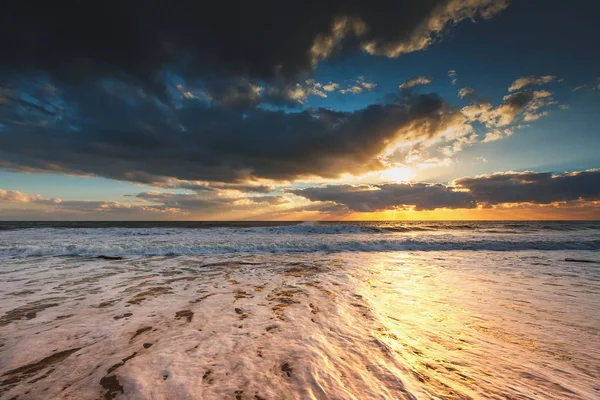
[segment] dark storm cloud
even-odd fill
[[[194,191],[200,193],[216,192],[226,190],[231,190],[246,193],[268,193],[275,190],[275,186],[250,181],[246,183],[203,182],[197,181],[180,180],[175,178],[153,175],[143,172],[137,173],[126,173],[127,180],[138,183],[141,183],[156,187],[168,189],[184,189]],[[8,165],[4,165],[0,161],[0,166],[10,170]],[[34,171],[27,171],[40,173],[39,169]],[[18,167],[16,170],[19,171]]]
[[[471,196],[467,193],[455,191],[450,187],[438,184],[430,184],[420,183],[410,184],[389,184],[369,186],[335,185],[289,191],[292,193],[307,198],[312,201],[330,201],[347,206],[351,210],[361,212],[370,212],[386,210],[408,206],[415,206],[417,210],[430,210],[438,208],[472,208],[476,206]]]
[[[0,121],[4,126],[0,131],[0,165],[15,170],[39,170],[75,174],[91,174],[116,179],[168,186],[168,177],[183,180],[239,183],[257,178],[292,180],[304,176],[336,177],[345,172],[356,174],[382,168],[376,157],[391,143],[399,139],[431,138],[463,120],[461,112],[450,107],[437,94],[418,94],[398,95],[392,103],[373,105],[355,112],[341,112],[320,108],[290,113],[254,108],[242,112],[234,108],[208,105],[202,100],[182,96],[178,105],[166,105],[136,88],[125,84],[105,81],[100,83],[74,87],[66,86],[42,100],[56,105],[58,111],[51,117],[25,108],[18,102],[7,102],[0,110]]]
[[[326,109],[303,110],[300,106],[311,95],[325,96],[340,85],[317,83],[309,75],[320,61],[358,52],[394,57],[425,48],[443,36],[447,29],[464,20],[492,17],[508,6],[508,0],[431,0],[291,2],[271,1],[245,2],[151,1],[55,2],[28,0],[3,4],[0,17],[0,169],[99,176],[160,186],[205,191],[215,187],[198,181],[236,185],[216,188],[265,193],[269,187],[252,181],[261,178],[290,181],[303,176],[337,177],[343,173],[362,173],[383,167],[376,157],[394,140],[432,137],[460,120],[460,112],[447,106],[438,96],[409,94],[353,112],[339,112]],[[360,90],[372,90],[374,83],[361,82]],[[294,113],[271,110],[280,107]]]
[[[582,200],[587,201],[600,201],[600,170],[586,171],[553,175],[549,172],[539,173],[530,172],[516,173],[502,173],[455,180],[450,186],[420,183],[416,184],[390,184],[367,186],[335,185],[309,188],[289,191],[294,194],[313,201],[330,202],[345,206],[354,211],[369,212],[414,206],[418,210],[430,210],[438,208],[473,208],[479,206],[489,206],[508,203],[522,203],[545,204]]]
[[[477,202],[492,205],[503,203],[518,203],[525,202],[543,204],[579,200],[600,200],[600,170],[586,171],[556,175],[547,172],[537,173],[533,172],[515,173],[504,173],[482,176],[474,178],[462,178],[452,182],[457,188],[468,189],[473,197]]]
[[[261,96],[262,87],[251,84],[249,81],[241,79],[232,81],[228,80],[224,81],[214,80],[201,85],[202,89],[201,96],[221,106],[241,109],[250,108],[255,106],[262,101],[265,102],[264,96]]]
[[[0,63],[2,70],[20,74],[27,71],[47,73],[59,82],[79,82],[100,77],[109,77],[134,83],[156,94],[164,93],[165,71],[170,70],[188,78],[243,77],[260,80],[281,79],[286,80],[313,69],[315,63],[336,54],[341,55],[359,51],[394,56],[423,49],[442,36],[447,28],[466,19],[489,18],[506,8],[509,0],[377,0],[369,2],[350,0],[287,2],[278,0],[260,1],[219,1],[215,2],[150,0],[78,2],[25,0],[5,2],[0,13]]]

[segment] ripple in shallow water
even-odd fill
[[[600,312],[600,273],[593,263],[566,263],[564,258],[597,259],[597,254],[589,252],[407,252],[267,255],[236,257],[141,257],[119,260],[46,257],[24,260],[4,260],[0,269],[0,397],[5,398],[166,398],[314,399],[330,398],[358,399],[381,398],[595,398],[600,392]]]

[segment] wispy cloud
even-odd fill
[[[404,90],[409,90],[419,85],[426,85],[432,82],[433,78],[425,76],[416,76],[418,77],[413,77],[408,79],[400,85],[399,84],[399,89]]]
[[[462,98],[468,97],[474,95],[475,91],[471,88],[465,87],[466,88],[462,88],[458,91],[458,95],[461,99]]]
[[[556,76],[549,75],[537,77],[532,75],[533,76],[528,76],[519,78],[512,83],[508,90],[511,92],[519,90],[532,85],[543,85],[548,84],[553,82],[557,79]]]
[[[448,76],[451,80],[452,85],[454,86],[457,84],[458,80],[458,76],[456,70],[449,70],[448,72]]]
[[[364,77],[360,76],[350,85],[344,89],[338,90],[342,94],[359,94],[365,91],[370,91],[374,90],[377,86],[377,84],[372,82],[365,81]]]
[[[597,77],[595,81],[577,86],[572,89],[573,92],[583,90],[600,91],[600,77]]]

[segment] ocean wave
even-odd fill
[[[419,223],[403,222],[367,222],[363,223],[313,223],[277,225],[273,224],[253,226],[235,224],[205,228],[183,228],[174,223],[168,227],[146,226],[124,227],[122,222],[119,226],[106,226],[102,228],[45,226],[32,229],[4,230],[0,232],[0,256],[17,257],[42,256],[152,256],[207,255],[251,253],[368,252],[403,251],[455,251],[460,250],[483,251],[558,250],[600,250],[600,223],[535,223],[505,222],[501,223],[461,222],[423,222]]]
[[[145,236],[159,234],[167,235],[176,234],[182,231],[217,231],[243,233],[283,233],[309,235],[314,234],[356,234],[440,232],[469,232],[517,234],[539,232],[600,232],[600,221],[528,221],[524,222],[514,221],[428,221],[350,222],[272,222],[265,222],[0,222],[0,232],[23,230],[62,235],[76,232],[80,235],[98,235]]]
[[[512,251],[535,250],[600,250],[600,240],[576,241],[511,241],[507,240],[489,241],[429,241],[405,239],[401,240],[372,240],[368,241],[356,240],[329,242],[296,243],[292,242],[277,242],[237,243],[233,242],[213,243],[198,243],[187,245],[174,245],[162,243],[147,243],[94,245],[90,244],[72,245],[19,245],[10,247],[0,248],[0,256],[17,257],[52,256],[86,256],[90,257],[105,256],[168,256],[191,255],[210,255],[238,253],[272,253],[355,252],[423,251]]]
[[[365,223],[343,223],[291,224],[263,226],[259,224],[255,226],[234,224],[214,224],[204,227],[196,225],[188,227],[175,225],[166,227],[158,226],[141,227],[136,224],[129,226],[105,226],[91,227],[86,225],[81,227],[63,226],[37,226],[16,228],[5,226],[3,232],[8,232],[17,230],[32,231],[40,234],[67,235],[75,233],[79,235],[100,235],[107,236],[111,235],[130,236],[172,235],[184,232],[197,232],[201,234],[207,231],[218,232],[281,234],[321,235],[344,234],[410,233],[431,232],[470,232],[508,234],[517,234],[541,232],[595,232],[600,233],[600,223],[559,223],[547,224],[533,223],[525,224],[497,223],[465,223],[461,224],[451,223],[404,223],[369,222]]]

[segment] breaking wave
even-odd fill
[[[328,252],[445,251],[467,250],[474,251],[568,250],[600,250],[600,224],[592,222],[582,223],[470,223],[464,222],[442,223],[314,223],[258,226],[229,224],[201,228],[197,226],[191,228],[174,225],[166,227],[156,225],[128,227],[122,225],[95,227],[39,226],[32,229],[16,229],[0,231],[0,256],[18,257],[41,256],[162,256],[261,253],[266,254]]]
[[[235,254],[250,253],[254,254],[261,253],[279,254],[283,253],[342,252],[376,252],[399,251],[455,251],[459,250],[476,251],[512,251],[535,250],[600,250],[600,240],[574,241],[514,241],[506,240],[484,241],[466,241],[397,239],[399,240],[352,240],[313,242],[257,241],[256,243],[214,242],[203,243],[199,242],[185,245],[178,243],[146,243],[138,242],[128,243],[70,244],[65,245],[58,243],[5,246],[0,249],[0,256],[19,256],[23,257],[38,256],[153,256],[203,255]]]

